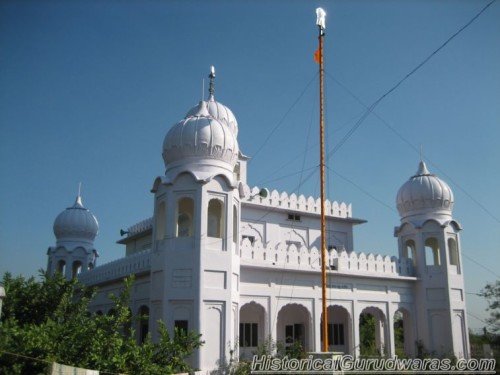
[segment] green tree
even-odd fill
[[[490,317],[486,320],[489,325],[488,329],[491,332],[499,334],[500,332],[500,280],[496,280],[496,283],[488,283],[481,292],[479,295],[485,297],[489,305],[487,309],[490,313]]]
[[[370,356],[379,355],[376,347],[375,340],[375,318],[373,315],[364,313],[360,315],[359,329],[360,328],[360,355]]]
[[[149,334],[142,346],[136,343],[130,310],[128,306],[131,286],[133,282],[132,278],[125,279],[123,291],[117,296],[110,296],[114,304],[112,315],[93,315],[88,312],[88,307],[95,295],[96,290],[79,284],[76,280],[68,281],[58,274],[52,277],[42,273],[40,282],[33,278],[13,277],[7,273],[2,277],[6,295],[0,332],[0,373],[11,374],[36,374],[45,373],[49,363],[54,362],[96,370],[129,374],[143,374],[160,375],[192,370],[185,360],[193,351],[203,345],[199,335],[192,332],[186,333],[177,330],[172,338],[163,324],[160,323],[158,343],[153,343]],[[37,359],[37,360],[16,356],[14,354]]]

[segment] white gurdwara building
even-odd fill
[[[321,351],[320,200],[247,186],[247,157],[240,151],[237,140],[238,124],[231,110],[215,100],[212,81],[209,98],[188,111],[186,116],[168,131],[163,144],[165,174],[155,179],[151,190],[154,195],[153,216],[128,228],[127,235],[117,242],[126,246],[125,257],[100,266],[95,265],[98,254],[93,244],[98,228],[97,219],[83,206],[80,195],[74,205],[61,213],[54,222],[57,245],[48,249],[48,271],[61,271],[69,278],[77,275],[82,283],[100,287],[92,308],[95,313],[108,313],[113,304],[107,297],[110,292],[118,293],[127,274],[135,274],[130,307],[132,314],[149,315],[149,321],[137,323],[137,339],[142,340],[149,331],[156,340],[158,320],[162,320],[170,331],[177,327],[200,332],[205,343],[192,357],[192,366],[208,371],[230,357],[230,351],[236,347],[236,355],[249,357],[259,344],[270,338],[288,345],[298,340],[307,351]],[[416,356],[419,348],[438,355],[470,356],[459,233],[462,226],[451,217],[454,200],[450,187],[427,169],[422,160],[417,171],[399,190],[396,201],[402,223],[393,230],[398,243],[399,258],[354,252],[353,227],[366,221],[352,217],[351,204],[327,201],[328,285],[328,331],[330,350],[360,356],[360,315],[370,313],[376,320],[376,346],[383,355],[395,356],[394,316],[403,316],[404,350],[408,356]]]

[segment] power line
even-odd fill
[[[311,84],[315,79],[319,73],[315,73],[311,80],[308,82],[302,91],[296,99],[278,122],[273,128],[259,148],[257,150],[249,161],[249,163],[256,158],[256,157],[264,147],[267,143],[276,130],[280,127],[288,115],[303,96]]]
[[[487,214],[496,221],[500,224],[500,220],[486,207],[482,204],[469,193],[457,182],[451,177],[447,174],[437,165],[433,161],[426,157],[427,161],[444,176],[455,186],[461,191],[479,207]],[[397,130],[387,122],[387,121],[374,111],[371,111],[372,114],[379,119],[382,123],[400,139],[414,150],[417,154],[421,154],[419,148],[406,138]],[[360,104],[364,107],[368,109],[367,105],[351,90],[344,84],[337,79],[332,75],[326,71],[326,75],[333,80],[347,92]]]
[[[379,104],[388,96],[397,89],[400,85],[414,74],[450,42],[469,26],[497,0],[493,0],[485,6],[472,18],[464,25],[453,34],[436,49],[401,79],[397,82],[369,106],[362,117],[360,119],[333,149],[328,153],[328,158],[345,144],[345,143],[361,125],[368,116],[376,107]]]
[[[479,266],[485,270],[489,272],[495,276],[495,277],[500,278],[500,276],[494,271],[486,266],[483,265],[478,262],[472,258],[466,255],[462,249],[462,254],[465,258]]]
[[[354,186],[359,190],[380,204],[392,211],[396,213],[396,210],[391,206],[382,201],[364,189],[353,181],[342,175],[331,168],[327,166],[328,169],[333,173],[347,182]]]
[[[467,315],[468,315],[474,318],[488,326],[495,327],[493,324],[489,323],[473,314],[467,311]]]

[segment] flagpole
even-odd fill
[[[323,319],[322,329],[323,343],[322,352],[329,352],[328,333],[328,317],[326,295],[327,280],[326,275],[326,264],[327,260],[326,251],[326,235],[325,212],[325,152],[324,129],[324,66],[323,44],[325,25],[325,11],[319,7],[316,11],[318,17],[317,22],[319,33],[318,39],[319,43],[319,78],[320,83],[319,87],[320,103],[320,179],[321,191],[320,195],[321,203],[321,252],[322,296],[322,314]]]

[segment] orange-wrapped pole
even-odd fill
[[[328,319],[326,293],[327,284],[326,269],[327,258],[326,251],[326,234],[325,211],[325,152],[324,129],[324,63],[323,44],[324,34],[324,12],[320,7],[317,11],[318,17],[318,23],[319,34],[318,38],[319,42],[319,79],[320,83],[319,87],[320,103],[320,187],[321,191],[320,195],[321,203],[321,259],[322,293],[322,314],[323,320],[322,329],[323,343],[322,352],[329,352],[328,333]]]

